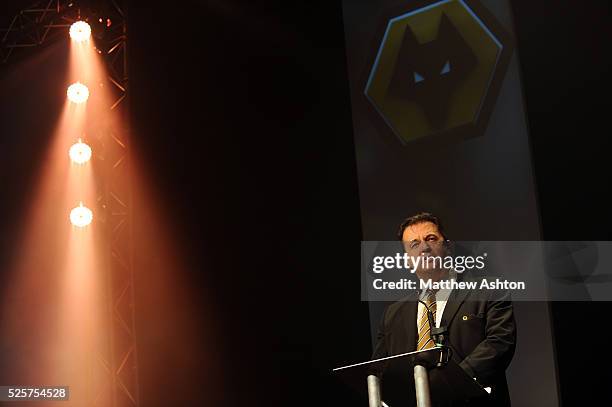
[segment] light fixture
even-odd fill
[[[92,211],[88,208],[84,206],[81,201],[78,206],[72,209],[70,213],[70,220],[73,225],[77,227],[82,228],[87,226],[91,223],[93,219],[93,215]]]
[[[74,103],[79,104],[83,103],[87,101],[89,96],[89,91],[87,87],[83,83],[77,82],[68,87],[67,91],[67,95],[69,100]]]
[[[92,150],[90,146],[85,143],[79,138],[77,142],[70,147],[69,151],[69,155],[72,161],[77,164],[83,164],[90,160],[92,154]]]
[[[77,21],[71,25],[69,32],[72,39],[77,42],[84,42],[90,39],[91,33],[91,28],[89,24],[84,21]]]

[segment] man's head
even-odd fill
[[[425,258],[434,256],[441,259],[450,254],[449,253],[447,242],[443,227],[439,219],[430,213],[423,212],[410,217],[403,221],[400,226],[398,232],[398,238],[403,244],[404,249],[409,256],[413,257],[422,256]],[[448,270],[441,267],[437,267],[430,263],[428,268],[423,261],[416,270],[417,276],[421,279],[438,281],[447,275]]]

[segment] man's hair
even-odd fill
[[[405,229],[412,225],[418,224],[420,223],[429,222],[437,226],[438,230],[444,239],[447,240],[447,238],[442,224],[439,218],[432,214],[427,212],[421,212],[407,218],[400,224],[397,235],[399,241],[402,241],[403,235]]]

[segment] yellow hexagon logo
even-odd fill
[[[511,38],[490,13],[478,1],[460,0],[430,1],[405,10],[388,20],[366,82],[364,93],[384,125],[404,144],[412,141],[441,135],[467,137],[481,135],[486,127],[489,116],[498,94],[513,48]]]

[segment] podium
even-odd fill
[[[332,371],[358,392],[368,397],[370,407],[380,407],[386,405],[390,407],[404,407],[415,406],[419,407],[446,406],[455,402],[473,400],[485,400],[489,396],[487,391],[464,371],[451,357],[451,349],[445,346],[438,346],[430,349],[406,353],[336,368]]]

